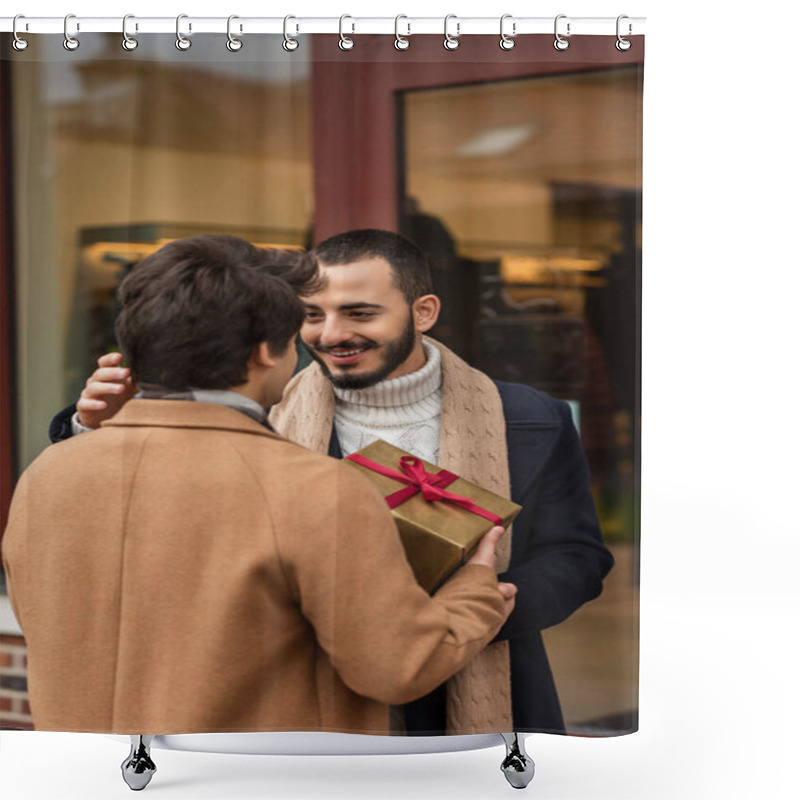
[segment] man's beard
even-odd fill
[[[382,364],[376,369],[370,372],[354,374],[333,374],[319,353],[332,349],[328,347],[315,348],[303,343],[309,353],[320,366],[325,375],[335,387],[346,390],[367,388],[375,385],[385,379],[408,359],[412,352],[416,341],[416,333],[413,321],[413,317],[409,314],[408,322],[400,336],[381,345],[373,340],[368,339],[338,343],[335,347],[353,348],[367,346],[371,349],[380,347],[384,348]]]

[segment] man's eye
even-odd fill
[[[370,318],[374,316],[374,312],[359,311],[351,312],[350,316],[354,318],[362,319],[366,318]]]
[[[307,311],[305,314],[305,321],[316,321],[321,319],[321,315],[316,312]]]

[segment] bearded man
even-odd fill
[[[334,236],[314,248],[323,288],[304,299],[305,317],[300,336],[315,361],[292,378],[279,405],[273,407],[269,420],[282,435],[315,451],[341,458],[380,438],[522,505],[509,536],[503,537],[496,552],[500,579],[517,585],[516,607],[492,644],[472,660],[467,667],[429,695],[403,708],[403,724],[407,734],[464,734],[494,731],[564,732],[564,720],[540,631],[562,622],[586,602],[598,596],[614,560],[603,544],[590,489],[588,468],[568,405],[529,387],[492,380],[425,334],[434,327],[441,307],[423,254],[410,240],[385,230],[360,230]],[[104,356],[76,406],[62,411],[51,424],[51,438],[66,438],[81,427],[94,428],[119,408],[134,388],[115,356]]]

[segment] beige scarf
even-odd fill
[[[501,399],[494,383],[484,374],[472,368],[447,348],[431,339],[425,339],[440,350],[442,358],[442,408],[439,465],[504,497],[511,497],[505,425]],[[448,681],[447,725],[449,734],[495,733],[512,731],[509,653],[507,640],[490,645]],[[334,420],[335,398],[331,385],[315,362],[294,377],[284,393],[282,402],[271,411],[270,422],[281,435],[319,453],[327,454]],[[508,568],[511,534],[510,529],[501,539],[497,549],[496,565],[499,573]]]

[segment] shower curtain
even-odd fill
[[[457,360],[499,383],[507,429],[511,498],[524,507],[511,533],[508,574],[518,586],[517,608],[501,643],[509,677],[514,730],[605,736],[634,732],[638,725],[638,610],[640,362],[642,36],[626,50],[615,36],[572,37],[532,35],[504,48],[496,35],[470,35],[451,50],[440,36],[421,36],[351,35],[300,36],[240,35],[243,45],[227,47],[225,35],[196,35],[184,50],[169,33],[140,35],[138,47],[120,47],[120,34],[74,33],[81,46],[70,50],[59,35],[36,36],[24,50],[2,43],[2,340],[3,528],[15,481],[50,443],[52,417],[75,401],[101,355],[115,349],[116,287],[138,262],[169,241],[206,233],[237,235],[259,246],[308,249],[344,231],[376,229],[400,233],[425,253],[442,313],[429,335]],[[3,595],[1,727],[35,728],[37,707],[28,705],[26,634]],[[457,732],[450,724],[458,677],[416,702],[436,710],[442,726],[425,734]],[[564,411],[559,423],[585,458],[565,465],[551,418],[537,414],[537,404]],[[414,703],[392,710],[392,733],[411,735]],[[494,699],[494,673],[473,675],[465,685]],[[312,357],[300,347],[298,370],[311,365]],[[466,451],[486,445],[477,437],[462,442]]]

